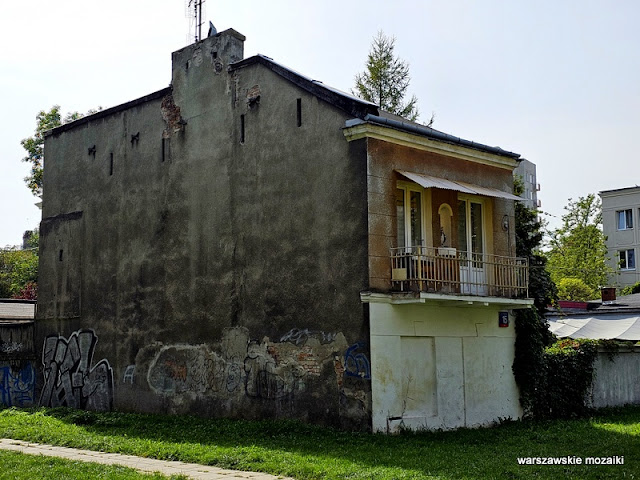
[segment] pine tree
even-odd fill
[[[368,57],[365,71],[356,75],[355,79],[356,85],[353,93],[368,101],[379,105],[381,109],[414,121],[418,119],[417,99],[415,95],[405,102],[405,96],[410,82],[409,65],[394,55],[395,37],[387,37],[381,30],[373,41]]]

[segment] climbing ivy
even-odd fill
[[[516,202],[515,210],[516,226],[516,248],[517,254],[528,258],[530,267],[529,282],[529,296],[534,299],[534,305],[531,309],[517,310],[515,314],[515,327],[516,335],[513,373],[520,390],[520,400],[525,416],[539,418],[571,417],[584,413],[586,409],[586,395],[593,380],[594,364],[597,353],[597,342],[585,340],[562,340],[555,343],[545,318],[545,308],[557,299],[557,289],[546,268],[546,257],[539,252],[542,239],[541,227],[536,210],[529,209],[520,202]],[[523,188],[521,180],[517,179],[514,182],[514,193],[520,194]]]
[[[582,415],[588,411],[587,401],[587,395],[594,378],[594,364],[598,350],[598,340],[576,339],[563,339],[544,349],[543,360],[544,368],[540,376],[541,388],[537,393],[534,408],[534,416],[538,418],[568,418]]]
[[[516,334],[514,363],[512,369],[520,391],[520,401],[526,417],[534,416],[537,395],[543,387],[544,350],[553,340],[544,317],[545,308],[556,298],[556,289],[546,269],[546,259],[539,250],[543,238],[537,211],[526,207],[522,202],[516,202],[515,211],[516,252],[518,256],[527,257],[529,261],[529,296],[534,299],[534,308],[515,311],[515,328]],[[524,188],[521,180],[517,177],[514,181],[514,193],[519,196]]]

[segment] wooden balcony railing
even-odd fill
[[[459,251],[454,248],[442,247],[438,248],[418,246],[395,248],[391,249],[392,289],[398,291],[417,291],[461,295],[487,296],[509,298],[528,298],[528,258],[523,258],[471,253]]]

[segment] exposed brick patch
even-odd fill
[[[339,389],[341,386],[342,388],[345,369],[340,358],[341,357],[336,356],[334,362],[334,370],[336,374],[336,378]]]
[[[175,104],[173,97],[170,93],[162,99],[161,106],[161,111],[163,119],[165,123],[165,128],[163,132],[163,138],[169,138],[173,132],[174,133],[181,131],[184,123],[181,116],[180,107]]]

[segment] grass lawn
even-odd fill
[[[143,474],[131,469],[120,466],[111,466],[85,462],[66,460],[50,457],[30,455],[14,452],[0,450],[0,480],[72,480],[97,479],[130,480],[165,480],[169,478],[182,479],[187,478],[182,476],[168,477],[157,474]]]
[[[408,434],[392,436],[345,432],[288,421],[267,421],[257,422],[205,419],[194,417],[113,413],[96,413],[66,409],[0,409],[0,437],[20,439],[72,447],[130,454],[290,476],[299,479],[488,479],[563,478],[596,479],[640,478],[640,406],[602,411],[591,418],[548,422],[510,422],[490,429]],[[519,465],[518,457],[569,457],[585,461],[586,457],[624,457],[624,465]]]

